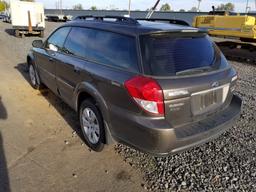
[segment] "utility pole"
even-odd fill
[[[59,0],[57,0],[56,3],[56,9],[59,10],[60,8]]]
[[[62,0],[60,0],[60,12],[62,16]]]
[[[198,9],[197,7],[198,12],[200,12],[200,8],[201,2],[203,0],[198,0]]]
[[[3,1],[4,5],[5,10],[4,8],[5,15],[7,12],[7,2],[5,1]]]
[[[131,16],[131,0],[129,0],[129,8],[128,15]]]

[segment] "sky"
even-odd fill
[[[63,8],[72,8],[74,4],[82,3],[84,9],[88,9],[92,6],[96,6],[99,9],[108,9],[113,8],[124,9],[128,9],[128,4],[129,0],[62,0]],[[230,2],[234,4],[235,4],[235,11],[240,12],[245,12],[246,4],[246,0],[202,0],[200,10],[203,11],[210,11],[213,4],[214,5],[216,6],[222,3],[226,3]],[[190,10],[193,6],[197,7],[199,1],[195,0],[162,0],[159,4],[158,9],[162,4],[167,3],[171,4],[172,10],[178,11],[181,9]],[[131,0],[131,7],[134,11],[136,9],[145,10],[153,6],[156,1],[157,0]],[[58,0],[37,0],[35,1],[42,2],[43,2],[45,6],[45,8],[56,8],[56,1]],[[255,0],[249,0],[250,4],[248,5],[250,6],[252,11],[256,11],[255,2]]]

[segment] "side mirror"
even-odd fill
[[[43,41],[41,40],[34,40],[32,44],[33,47],[38,48],[42,48],[43,46]]]

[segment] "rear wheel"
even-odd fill
[[[86,142],[89,147],[93,150],[98,152],[103,150],[104,146],[104,140],[105,136],[104,129],[103,119],[100,112],[93,101],[89,99],[82,102],[79,112],[80,125]]]
[[[39,37],[40,36],[42,38],[44,38],[44,31],[40,31]]]
[[[20,32],[17,28],[15,31],[15,37],[20,37]]]

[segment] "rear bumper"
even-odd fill
[[[218,113],[212,115],[205,119],[198,122],[191,123],[180,127],[170,128],[169,125],[164,118],[159,119],[155,118],[154,119],[129,115],[126,113],[122,113],[121,111],[115,110],[115,121],[112,121],[112,126],[116,134],[113,135],[116,140],[129,145],[142,151],[155,155],[162,156],[170,154],[174,154],[188,149],[195,146],[202,144],[211,140],[217,137],[228,129],[231,128],[235,120],[240,114],[242,102],[238,96],[234,96],[229,107]]]

